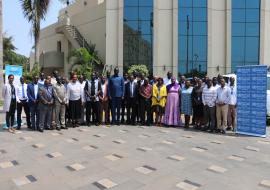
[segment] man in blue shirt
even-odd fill
[[[117,66],[114,70],[114,75],[109,79],[108,84],[108,95],[112,102],[112,125],[116,125],[115,124],[119,125],[120,123],[120,111],[122,99],[124,99],[124,95],[125,89],[124,81],[123,77],[120,77],[119,74],[119,69]],[[116,109],[117,111],[117,122],[116,119]]]

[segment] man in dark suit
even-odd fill
[[[116,124],[119,125],[120,125],[120,113],[121,103],[124,98],[124,92],[125,90],[124,81],[123,77],[120,77],[119,74],[119,69],[118,67],[114,69],[114,75],[109,79],[108,86],[108,95],[109,97],[112,101],[112,125]],[[117,121],[116,118],[116,110],[117,112]]]
[[[51,124],[52,118],[52,110],[54,101],[53,90],[51,83],[51,77],[47,75],[44,86],[41,86],[39,89],[39,110],[40,118],[39,131],[42,132],[43,132],[44,128],[48,130],[51,130],[52,128]]]
[[[134,76],[131,75],[129,78],[129,82],[125,84],[125,96],[127,112],[127,124],[130,124],[135,125],[136,123],[136,119],[138,103],[138,83],[134,81]],[[131,111],[131,115],[130,113]]]
[[[38,104],[39,96],[38,91],[39,87],[38,80],[39,79],[38,76],[36,76],[33,78],[33,82],[30,84],[28,84],[27,89],[28,102],[30,110],[31,124],[32,131],[33,130],[37,130],[39,126],[39,117]]]

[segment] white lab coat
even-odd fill
[[[9,112],[10,108],[11,101],[12,95],[11,89],[11,85],[8,83],[9,84],[5,84],[2,91],[2,96],[4,101],[3,110],[3,111],[8,112]]]

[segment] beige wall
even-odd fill
[[[260,64],[265,64],[269,66],[270,66],[270,1],[268,0],[261,0],[261,19],[260,42]]]
[[[98,51],[99,55],[104,62],[106,61],[106,2],[99,0],[79,0],[67,8],[63,9],[59,12],[59,18],[60,18],[67,12],[70,18],[70,24],[75,25],[86,40],[91,43],[96,45],[96,50]],[[61,41],[62,48],[62,52],[64,52],[64,72],[66,76],[68,73],[71,68],[72,64],[68,63],[68,55],[70,51],[74,48],[72,45],[64,35],[65,34],[57,34],[55,30],[59,25],[56,23],[41,30],[40,43],[40,55],[43,51],[48,52],[57,51],[57,41]],[[87,5],[84,5],[84,2],[87,2]],[[97,3],[100,2],[100,4]]]

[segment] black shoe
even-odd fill
[[[226,134],[226,131],[225,130],[221,130],[221,134]]]
[[[231,127],[227,127],[226,130],[227,131],[231,131],[233,129]]]
[[[59,127],[57,127],[56,130],[61,131],[61,128]]]
[[[45,131],[42,129],[38,129],[39,132],[43,133]]]
[[[21,126],[19,126],[15,129],[18,130],[22,129],[21,128]]]

